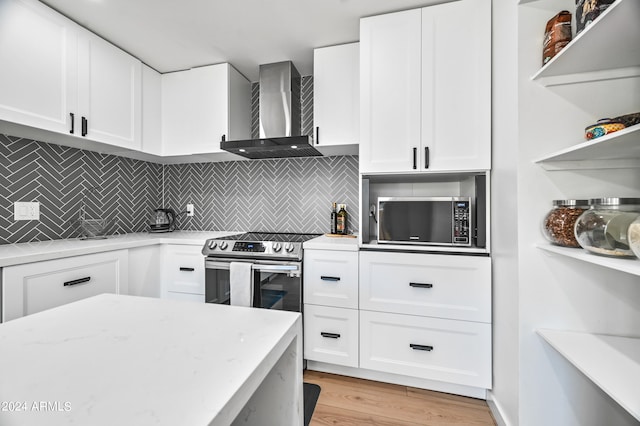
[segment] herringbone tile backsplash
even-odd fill
[[[83,196],[86,204],[86,218],[104,218],[113,220],[109,235],[145,231],[153,209],[159,205],[161,198],[162,166],[156,164],[8,136],[0,135],[0,244],[79,237],[78,219]],[[40,201],[40,221],[13,221],[13,205],[15,201]]]
[[[349,214],[348,228],[355,231],[358,227],[358,156],[335,156],[210,163],[168,165],[164,166],[165,184],[165,204],[171,208],[183,210],[189,202],[195,203],[195,214],[193,218],[181,217],[180,229],[195,230],[223,230],[312,233],[324,233],[330,230],[331,202],[346,203]]]
[[[166,206],[182,212],[188,203],[194,203],[196,214],[191,218],[181,217],[180,228],[190,230],[229,230],[321,233],[328,232],[331,201],[346,203],[350,213],[349,229],[357,229],[358,175],[358,156],[319,157],[173,165],[162,165],[8,136],[0,134],[0,244],[78,237],[80,233],[77,222],[83,197],[86,204],[86,218],[111,218],[114,223],[108,234],[117,234],[146,231],[153,209]],[[13,205],[14,201],[40,201],[40,221],[13,221]],[[162,187],[164,173],[164,206]]]

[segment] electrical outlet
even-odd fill
[[[14,202],[14,220],[18,221],[23,220],[40,220],[40,202]]]
[[[190,217],[194,216],[194,205],[190,203],[186,205],[187,216]]]

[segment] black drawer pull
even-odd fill
[[[321,280],[328,281],[333,281],[335,282],[340,281],[340,277],[326,276],[320,276]]]
[[[191,272],[195,271],[195,268],[191,267],[179,267],[180,271],[184,271]]]
[[[329,338],[337,339],[341,337],[341,335],[337,333],[322,332],[320,333],[322,337]]]
[[[410,348],[414,350],[428,351],[432,351],[434,346],[415,344],[409,344]]]
[[[412,287],[419,288],[432,288],[433,286],[433,284],[429,283],[419,283],[411,282],[408,284]]]
[[[71,286],[88,282],[91,280],[91,277],[85,277],[83,278],[82,278],[65,282],[64,282],[63,286]]]

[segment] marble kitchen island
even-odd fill
[[[298,313],[107,294],[97,296],[0,324],[0,423],[4,426],[23,425],[232,425],[303,425],[302,340],[302,319]]]

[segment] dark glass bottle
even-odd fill
[[[336,233],[339,234],[346,235],[347,233],[347,220],[348,216],[345,207],[347,207],[343,204],[341,204],[338,211],[337,216]]]
[[[337,213],[336,208],[337,204],[334,202],[332,205],[331,219],[330,226],[330,233],[332,234],[336,234],[337,232]]]

